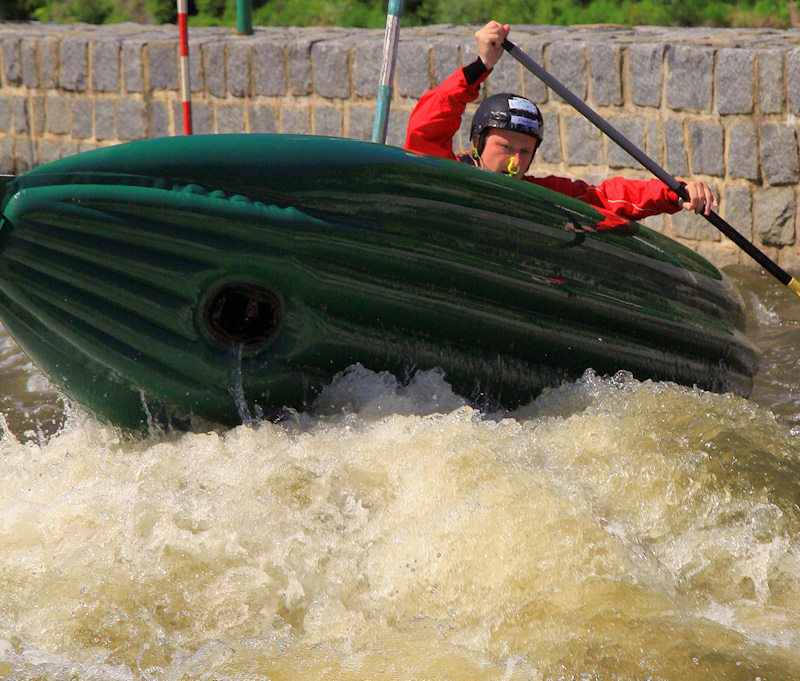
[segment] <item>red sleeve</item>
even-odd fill
[[[581,200],[600,209],[605,214],[611,216],[597,227],[612,227],[631,220],[637,221],[654,215],[675,213],[681,209],[677,195],[656,177],[649,180],[635,180],[619,177],[610,178],[596,185],[591,185],[583,181],[553,176],[541,178],[526,177],[534,183]]]
[[[420,98],[409,119],[405,148],[412,151],[427,155],[456,160],[452,145],[453,139],[461,124],[461,118],[468,103],[478,98],[481,84],[488,75],[488,71],[472,84],[468,83],[461,67],[438,86],[428,91]]]

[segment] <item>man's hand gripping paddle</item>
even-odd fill
[[[682,199],[689,200],[689,196],[684,183],[680,182],[662,168],[609,123],[600,116],[584,102],[515,45],[506,39],[503,43],[504,49],[527,69],[537,77],[640,163],[654,175],[661,180]],[[771,274],[782,284],[800,297],[800,282],[790,275],[716,213],[712,211],[708,215],[703,214],[704,218],[731,240],[740,248]]]

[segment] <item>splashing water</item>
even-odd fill
[[[406,386],[357,366],[340,376],[307,413],[287,413],[280,423],[134,441],[77,413],[47,444],[20,443],[9,434],[2,440],[0,510],[0,676],[18,679],[619,679],[800,679],[800,543],[798,529],[798,442],[786,425],[751,401],[618,376],[604,380],[590,372],[512,414],[480,414],[454,395],[440,372],[420,373]]]

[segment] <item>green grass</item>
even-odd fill
[[[703,2],[688,2],[684,0],[541,0],[534,2],[527,0],[506,0],[502,7],[502,16],[496,16],[498,12],[496,4],[490,0],[463,0],[457,3],[441,0],[433,0],[424,7],[426,18],[433,23],[481,23],[489,17],[513,24],[567,25],[584,24],[600,24],[683,26],[757,27],[764,26],[787,27],[790,23],[789,4],[784,0],[707,0]]]
[[[582,24],[657,25],[670,26],[773,27],[790,27],[795,0],[707,0],[703,2],[688,2],[684,0],[506,0],[501,6],[493,0],[405,0],[402,21],[404,26],[446,23],[463,24],[482,24],[492,18],[513,24],[571,25]],[[109,23],[123,21],[135,21],[147,23],[173,23],[176,17],[176,0],[1,0],[0,19],[31,19],[49,22],[68,22]],[[385,25],[387,0],[251,0],[253,25],[334,26],[380,28]],[[190,24],[236,26],[237,0],[190,0]]]

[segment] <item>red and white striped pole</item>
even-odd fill
[[[188,0],[177,0],[178,18],[178,23],[180,38],[180,61],[184,126],[184,134],[188,135],[192,135],[192,123],[191,100],[189,69],[188,34]]]

